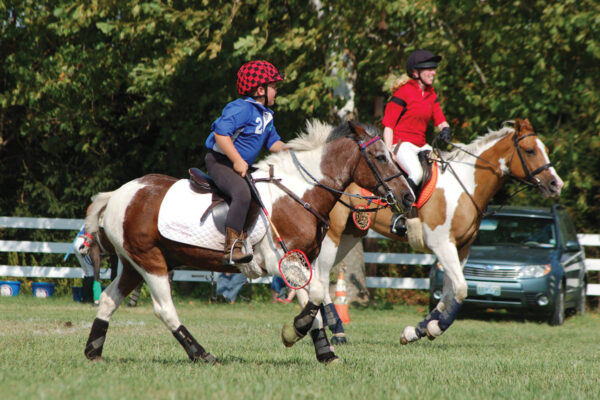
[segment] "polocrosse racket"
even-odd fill
[[[259,205],[267,219],[272,230],[275,234],[280,245],[284,252],[284,256],[279,261],[279,270],[284,281],[287,286],[292,289],[300,289],[308,285],[312,278],[312,267],[304,252],[298,249],[288,251],[279,233],[274,225],[266,208],[263,203],[261,198],[250,176],[246,173],[245,177],[251,190],[252,194]]]

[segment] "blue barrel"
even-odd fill
[[[0,281],[0,296],[15,296],[19,295],[21,282],[19,281]]]
[[[31,284],[33,295],[34,297],[43,298],[50,297],[53,295],[56,284],[52,283],[44,282],[35,282]]]
[[[82,302],[82,287],[80,286],[71,286],[72,291],[73,295],[73,300],[77,302]]]

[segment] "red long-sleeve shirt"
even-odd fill
[[[446,121],[446,119],[441,109],[437,96],[433,87],[428,85],[422,93],[422,91],[416,80],[412,79],[397,90],[390,101],[386,106],[384,117],[382,123],[386,127],[393,128],[393,145],[400,141],[408,141],[420,147],[426,144],[426,131],[429,121],[433,119],[434,125],[437,126]]]

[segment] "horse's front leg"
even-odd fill
[[[333,349],[328,340],[323,325],[323,321],[319,311],[321,311],[323,301],[328,285],[324,285],[321,278],[322,274],[318,267],[318,262],[313,263],[313,279],[309,287],[307,301],[305,293],[299,292],[299,300],[307,302],[301,312],[295,317],[292,325],[284,325],[282,331],[282,338],[283,344],[287,347],[291,347],[310,332],[315,348],[316,355],[319,362],[328,363],[338,360],[338,357],[334,354]]]
[[[443,334],[446,329],[454,322],[464,299],[467,295],[467,285],[462,270],[466,257],[461,264],[456,248],[452,245],[436,248],[432,248],[438,259],[444,269],[444,276],[443,295],[441,300],[438,304],[416,327],[408,326],[403,330],[401,337],[401,343],[404,345],[418,340],[425,336],[432,340]]]

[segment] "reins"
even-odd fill
[[[289,150],[294,163],[301,172],[305,174],[313,181],[315,186],[321,187],[332,193],[339,195],[345,195],[362,199],[370,202],[374,200],[384,201],[389,205],[397,204],[392,191],[386,183],[387,182],[401,175],[401,173],[395,174],[384,179],[380,175],[365,152],[365,148],[381,139],[377,136],[365,142],[357,141],[362,156],[364,156],[367,163],[377,179],[378,183],[376,187],[383,186],[387,193],[386,199],[376,196],[365,196],[344,192],[333,188],[318,181],[300,162],[292,149]],[[269,178],[262,178],[252,179],[253,182],[265,182],[274,184],[294,200],[300,204],[320,221],[320,242],[329,228],[330,224],[329,218],[323,216],[309,203],[304,201],[297,195],[283,184],[280,179],[274,177],[272,164],[270,165],[269,172]],[[338,201],[355,212],[363,212],[376,211],[388,206],[366,209],[362,208],[360,209],[348,204],[339,197]]]
[[[313,181],[315,186],[319,186],[332,193],[340,195],[339,202],[354,212],[366,212],[377,211],[388,206],[384,206],[367,209],[357,208],[346,202],[341,199],[342,194],[347,196],[369,201],[377,200],[386,202],[389,206],[395,204],[395,197],[392,203],[390,203],[385,199],[379,196],[365,196],[346,192],[335,189],[318,181],[300,162],[292,149],[289,149],[290,153],[294,162],[298,169],[309,177]],[[365,157],[369,166],[374,173],[379,182],[378,186],[381,185],[388,189],[387,184],[383,183],[402,175],[401,173],[393,175],[383,180],[378,173],[367,156],[364,152],[366,147],[376,141],[380,137],[377,137],[366,143],[358,143],[362,153]]]

